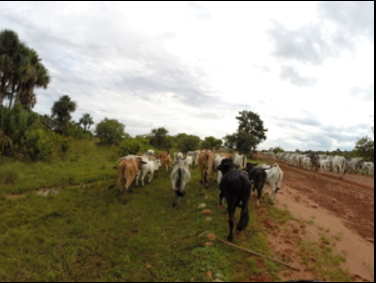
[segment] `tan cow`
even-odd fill
[[[209,188],[209,179],[212,174],[214,170],[214,153],[210,151],[205,151],[201,153],[199,157],[199,164],[201,175],[201,183],[204,183],[205,187],[208,188]]]
[[[166,172],[166,178],[168,175],[169,171],[171,164],[172,166],[172,160],[169,151],[165,152],[164,152],[160,154],[159,154],[158,158],[161,162],[162,169],[163,168],[164,168]]]
[[[116,186],[117,185],[119,185],[119,196],[121,196],[122,189],[124,188],[124,206],[128,201],[127,196],[127,192],[133,182],[136,178],[137,175],[139,171],[145,163],[142,159],[141,157],[133,157],[135,158],[127,159],[121,159],[117,167],[118,173],[118,177],[117,182],[116,184],[109,187],[108,189],[110,189]]]

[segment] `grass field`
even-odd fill
[[[133,188],[133,192],[129,193],[129,203],[125,206],[118,199],[118,189],[108,190],[108,186],[115,182],[116,172],[112,167],[117,156],[107,150],[94,151],[95,147],[84,146],[80,148],[88,153],[84,155],[78,148],[63,160],[49,164],[38,163],[28,168],[24,163],[0,164],[0,169],[3,175],[6,167],[10,172],[20,168],[24,169],[14,181],[0,184],[0,281],[127,281],[131,282],[158,281],[195,281],[210,282],[217,278],[226,281],[253,281],[266,280],[279,281],[278,274],[283,268],[272,262],[252,256],[216,241],[210,243],[206,235],[213,232],[218,238],[225,240],[228,234],[228,216],[225,210],[218,210],[218,185],[213,182],[207,191],[199,182],[198,170],[192,173],[192,178],[186,189],[187,195],[183,198],[181,209],[172,208],[172,192],[170,178],[164,178],[164,173],[143,188]],[[260,212],[252,201],[250,211],[250,224],[245,232],[240,235],[235,235],[235,244],[273,257],[273,253],[269,248],[267,242],[268,230],[262,225],[264,218],[270,218],[282,224],[293,218],[287,213],[269,205],[265,199],[262,204],[265,208]],[[56,187],[60,190],[58,195],[43,197],[30,192],[40,187],[41,181],[44,187]],[[27,192],[26,197],[15,200],[6,199],[5,194]],[[199,207],[203,202],[213,214],[205,217]],[[49,168],[47,172],[42,172],[41,168]],[[235,219],[239,220],[239,210]]]

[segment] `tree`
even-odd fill
[[[57,124],[58,125],[57,132],[61,134],[64,134],[67,130],[69,126],[69,122],[71,121],[71,113],[75,111],[77,106],[78,105],[74,102],[70,100],[72,99],[67,95],[63,95],[65,96],[60,97],[59,101],[55,102],[52,108],[52,118],[56,118]]]
[[[357,154],[358,155],[369,161],[374,161],[374,142],[370,137],[366,136],[361,138],[356,142],[356,144],[355,149],[354,149]]]
[[[36,51],[26,46],[24,43],[20,42],[18,35],[14,31],[8,30],[4,30],[0,32],[0,106],[2,106],[5,98],[9,98],[9,108],[13,107],[14,98],[16,95],[16,101],[20,103],[26,109],[30,109],[34,107],[36,103],[36,96],[33,89],[41,87],[46,88],[50,81],[50,77],[46,68],[41,62],[41,59]]]
[[[182,152],[194,151],[198,149],[201,142],[201,139],[197,136],[192,135],[188,135],[184,133],[180,133],[175,137],[177,142],[177,149]]]
[[[202,143],[201,146],[203,149],[218,150],[222,145],[223,141],[212,136],[208,136],[210,137],[206,137]]]
[[[236,148],[239,152],[252,155],[256,151],[256,147],[263,141],[266,140],[266,133],[268,130],[264,128],[264,124],[259,115],[253,112],[249,111],[243,111],[239,112],[239,116],[235,118],[238,120],[239,124],[237,133],[231,137],[229,135],[230,140],[236,137]]]
[[[93,118],[89,115],[91,114],[86,113],[82,115],[84,116],[79,120],[79,124],[82,125],[80,124],[84,125],[84,132],[85,132],[90,129],[90,126],[94,124]]]
[[[172,144],[171,143],[171,139],[168,138],[168,135],[169,131],[163,127],[160,127],[160,128],[152,130],[149,136],[150,142],[150,144],[156,148],[161,149],[167,149],[171,148]]]
[[[95,131],[96,136],[100,139],[100,140],[99,144],[102,145],[107,146],[116,145],[120,143],[125,136],[125,125],[124,125],[117,120],[115,119],[111,119],[105,118],[104,120],[97,124]]]

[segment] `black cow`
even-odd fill
[[[267,177],[267,175],[265,171],[267,169],[260,168],[256,168],[257,164],[250,163],[248,162],[245,169],[247,171],[249,179],[253,185],[253,190],[257,189],[258,196],[257,205],[260,206],[260,199],[262,195],[262,191]]]
[[[228,205],[229,219],[229,226],[230,230],[228,238],[228,241],[232,242],[233,240],[234,216],[236,207],[242,208],[240,220],[237,226],[237,231],[242,231],[247,227],[249,220],[249,213],[248,206],[250,198],[251,190],[251,184],[245,172],[237,170],[236,166],[233,163],[232,159],[224,159],[221,163],[217,168],[217,170],[222,172],[223,176],[220,184],[220,188],[219,205],[222,206],[223,197],[224,199],[225,197]]]

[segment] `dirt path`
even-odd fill
[[[348,269],[354,281],[374,281],[374,180],[368,177],[351,175],[347,175],[344,180],[321,174],[316,172],[308,171],[280,164],[285,174],[280,195],[278,195],[277,207],[290,211],[298,221],[290,221],[287,228],[281,226],[269,241],[279,258],[289,257],[297,266],[302,268],[303,272],[299,273],[289,271],[281,274],[282,280],[301,279],[312,279],[312,273],[299,255],[299,248],[296,243],[296,239],[306,242],[319,242],[324,238],[328,239],[333,247],[333,252],[344,256],[348,261],[342,265],[343,270]],[[278,243],[274,240],[276,238],[281,239]]]

